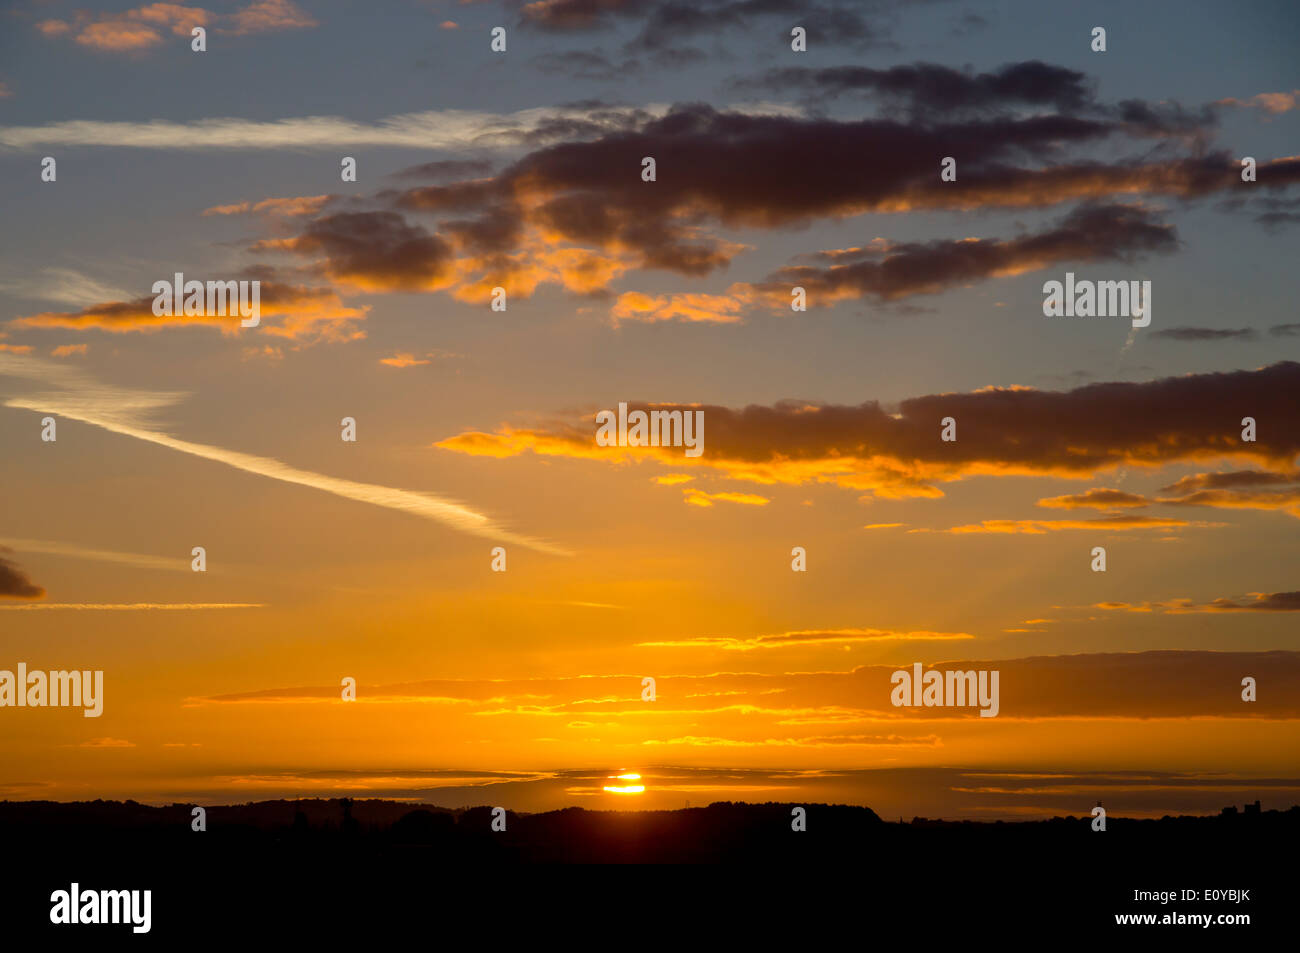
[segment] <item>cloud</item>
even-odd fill
[[[847,629],[801,631],[741,638],[733,637],[707,637],[654,641],[638,643],[638,647],[709,648],[733,651],[748,651],[759,649],[797,648],[808,645],[864,643],[888,641],[950,641],[974,639],[974,635],[959,632],[953,633],[926,631],[900,631],[866,628],[845,628]]]
[[[493,163],[486,159],[450,159],[435,161],[407,168],[392,174],[393,178],[406,179],[420,179],[438,182],[448,180],[455,180],[489,175],[493,168]]]
[[[138,52],[164,43],[166,34],[190,38],[193,27],[213,27],[223,34],[241,36],[273,31],[314,27],[319,24],[289,0],[256,0],[229,14],[215,14],[203,8],[163,2],[153,3],[119,12],[94,14],[84,11],[77,12],[70,21],[48,19],[36,23],[36,30],[48,37],[70,36],[80,45],[105,52]]]
[[[127,298],[130,293],[117,287],[106,284],[72,269],[51,267],[40,270],[39,277],[24,277],[0,282],[0,289],[24,298],[31,298],[82,307]]]
[[[256,0],[221,20],[221,32],[239,36],[283,30],[312,28],[319,25],[317,21],[290,0]]]
[[[1163,487],[1162,492],[1170,493],[1176,496],[1207,489],[1222,489],[1291,483],[1297,480],[1297,475],[1270,471],[1247,470],[1211,473],[1201,473],[1181,478],[1173,484]]]
[[[1069,509],[1092,508],[1105,510],[1123,507],[1145,507],[1151,502],[1143,496],[1115,489],[1105,488],[1092,488],[1082,494],[1073,494],[1041,499],[1037,502],[1038,506]]]
[[[978,523],[951,527],[945,530],[914,529],[908,532],[915,533],[939,532],[957,535],[978,534],[1020,534],[1039,535],[1050,532],[1073,530],[1107,531],[1180,528],[1191,527],[1199,528],[1218,527],[1225,524],[1193,522],[1178,519],[1157,517],[1116,515],[1083,520],[985,520]]]
[[[869,248],[822,253],[822,258],[777,271],[763,284],[734,283],[726,295],[651,295],[629,291],[614,305],[612,320],[732,321],[760,296],[773,306],[797,282],[829,301],[870,295],[889,301],[997,276],[1019,274],[1063,261],[1134,260],[1142,254],[1176,249],[1174,230],[1145,205],[1117,201],[1141,194],[1191,199],[1236,187],[1240,164],[1226,152],[1150,161],[1045,163],[1088,143],[1131,132],[1136,121],[1125,113],[1088,119],[1061,115],[983,117],[959,121],[901,123],[883,119],[842,121],[779,110],[765,104],[724,112],[699,104],[675,106],[666,111],[617,109],[601,104],[582,104],[539,123],[533,132],[545,142],[495,175],[378,193],[374,198],[402,215],[439,217],[436,230],[403,219],[400,228],[421,228],[421,238],[455,251],[454,271],[481,270],[513,294],[518,283],[528,295],[539,280],[546,254],[591,255],[588,282],[564,281],[571,291],[602,291],[627,268],[660,269],[698,278],[725,267],[748,247],[716,233],[716,229],[799,228],[821,219],[916,210],[1046,207],[1068,202],[1084,202],[1047,230],[1015,238],[872,244]],[[1300,183],[1300,156],[1260,165],[1259,186],[1266,191]],[[935,156],[961,155],[960,185],[941,182],[934,171]],[[638,173],[644,156],[658,157],[657,178],[650,189]],[[819,155],[818,176],[806,175],[808,154]]]
[[[1275,336],[1296,336],[1300,335],[1300,323],[1287,323],[1273,326],[1269,329],[1271,334]]]
[[[1269,593],[1249,593],[1253,598],[1248,601],[1218,598],[1206,603],[1196,603],[1188,599],[1181,599],[1162,602],[1127,603],[1123,602],[1106,602],[1095,604],[1093,608],[1118,611],[1146,613],[1151,612],[1174,614],[1252,611],[1273,612],[1300,612],[1300,591]]]
[[[57,346],[50,351],[52,357],[67,357],[75,354],[84,355],[87,353],[88,345],[84,343],[79,344],[69,344]]]
[[[33,582],[19,566],[9,559],[0,556],[0,599],[6,598],[25,599],[41,599],[45,597],[46,590]],[[0,552],[9,552],[11,551],[0,546]]]
[[[97,549],[64,542],[44,540],[6,538],[5,542],[17,551],[69,557],[129,566],[134,568],[183,572],[191,569],[189,557],[165,557]]]
[[[1261,109],[1270,114],[1277,115],[1296,109],[1300,99],[1300,89],[1287,92],[1259,93],[1244,100],[1233,98],[1227,98],[1216,101],[1215,105],[1243,108],[1254,108]]]
[[[333,199],[333,195],[318,195],[277,198],[270,198],[254,202],[247,201],[210,207],[202,212],[203,216],[218,215],[225,216],[245,214],[249,212],[288,216],[298,216],[316,214],[322,207]]]
[[[1162,489],[1171,496],[1159,498],[1156,502],[1173,506],[1201,506],[1236,509],[1282,510],[1300,519],[1300,471],[1288,473],[1248,470],[1213,473],[1202,473],[1182,478],[1175,483]]]
[[[738,86],[764,88],[783,93],[792,90],[804,90],[819,100],[849,93],[867,93],[908,106],[914,113],[925,114],[953,111],[1001,110],[1014,105],[1050,107],[1061,113],[1077,112],[1092,104],[1093,92],[1084,73],[1035,60],[1007,64],[991,72],[975,73],[930,63],[918,63],[879,69],[864,66],[806,67],[776,67],[757,77],[739,81]]]
[[[354,325],[366,317],[370,307],[349,307],[344,305],[337,291],[259,279],[260,285],[260,333],[295,340],[349,340],[364,336]],[[220,328],[224,334],[238,335],[242,332],[240,315],[188,315],[181,313],[158,315],[153,312],[154,295],[129,300],[95,304],[74,312],[43,312],[19,317],[10,322],[14,327],[65,328],[79,331],[93,329],[114,333],[152,332],[167,328],[208,326]]]
[[[133,743],[123,739],[119,739],[105,736],[81,742],[77,747],[90,748],[130,748],[137,746]]]
[[[1157,502],[1173,506],[1201,506],[1230,509],[1282,510],[1300,519],[1300,486],[1292,486],[1285,489],[1268,490],[1252,489],[1243,490],[1229,489],[1201,489],[1176,498],[1160,498]]]
[[[165,610],[199,611],[229,609],[260,608],[265,604],[227,603],[131,603],[109,604],[59,603],[33,603],[17,605],[0,605],[0,610],[63,610],[86,611],[144,611]]]
[[[868,665],[846,670],[767,674],[736,672],[658,677],[656,706],[641,704],[639,675],[593,675],[491,680],[432,680],[358,686],[357,703],[432,703],[461,706],[481,716],[526,717],[636,718],[649,723],[699,724],[701,716],[744,716],[730,737],[766,732],[774,720],[813,719],[843,726],[847,734],[858,734],[857,725],[887,723],[891,732],[901,734],[908,723],[979,718],[975,708],[894,708],[890,702],[892,672],[911,665]],[[1300,718],[1300,653],[1288,651],[1252,652],[1152,651],[950,661],[924,665],[925,669],[972,671],[995,669],[1000,672],[1000,713],[995,722],[1028,718]],[[189,699],[188,704],[340,704],[338,685],[253,690]],[[1239,701],[1241,676],[1267,672],[1272,689],[1249,706]],[[654,729],[647,727],[636,730],[643,737]]]
[[[1158,330],[1150,333],[1152,337],[1186,342],[1232,340],[1254,340],[1257,334],[1252,328],[1230,329],[1221,329],[1184,326]]]
[[[756,506],[766,506],[771,500],[758,494],[729,492],[709,493],[693,488],[683,489],[684,500],[687,504],[704,508],[712,507],[716,502],[726,502],[736,504]]]
[[[56,391],[8,398],[4,406],[63,416],[121,434],[278,481],[313,488],[340,497],[401,512],[440,523],[466,533],[557,555],[568,555],[567,551],[553,544],[507,530],[501,523],[474,509],[438,495],[337,478],[290,466],[274,459],[178,439],[156,429],[152,416],[179,400],[183,394],[127,390],[99,383],[67,367],[33,359],[10,358],[0,353],[0,377],[9,376],[55,385]]]
[[[504,425],[494,432],[467,431],[437,442],[436,447],[455,452],[503,458],[525,453],[620,463],[630,460],[655,460],[677,469],[702,465],[732,478],[764,484],[828,483],[889,498],[943,496],[938,484],[975,476],[1044,475],[1084,478],[1123,467],[1150,467],[1222,459],[1292,468],[1300,447],[1300,407],[1293,396],[1300,390],[1300,363],[1281,362],[1259,369],[1171,377],[1144,382],[1098,382],[1066,391],[1044,391],[1026,387],[993,387],[965,393],[931,394],[904,400],[893,414],[874,401],[852,406],[793,401],[735,409],[721,406],[656,403],[653,409],[702,410],[709,429],[702,457],[684,461],[674,448],[598,447],[593,416],[556,421],[527,429]],[[1244,406],[1273,423],[1255,442],[1240,441],[1240,413],[1224,409]],[[959,422],[959,441],[940,441],[940,421],[949,415]],[[652,409],[650,404],[629,401],[629,409]],[[1128,518],[1134,527],[1154,518]]]
[[[665,51],[679,48],[682,39],[698,35],[710,36],[780,22],[792,18],[825,44],[848,45],[861,49],[886,45],[900,5],[892,0],[862,0],[814,3],[801,0],[669,0],[529,0],[520,9],[522,24],[546,31],[582,33],[610,28],[620,22],[639,21],[640,32],[627,45],[628,49]]]
[[[691,322],[734,323],[742,321],[747,296],[739,296],[693,293],[649,296],[639,292],[630,291],[621,294],[611,309],[610,316],[614,324],[625,322],[642,322],[646,323],[668,321]]]
[[[864,735],[810,736],[748,740],[690,735],[665,739],[648,739],[641,744],[649,746],[731,747],[782,747],[813,748],[851,746],[937,746],[941,744],[940,736]]]
[[[393,211],[337,213],[314,219],[298,237],[261,242],[255,248],[274,248],[306,255],[319,254],[323,259],[322,271],[333,280],[364,290],[436,290],[447,286],[452,276],[452,250],[445,241],[421,228],[410,224]]]
[[[438,110],[392,115],[370,123],[333,116],[312,116],[267,120],[236,118],[209,118],[186,121],[154,120],[143,122],[100,120],[66,120],[41,125],[0,127],[0,147],[28,150],[52,146],[93,146],[195,151],[219,149],[333,150],[343,146],[385,146],[447,151],[510,148],[625,129],[640,119],[668,113],[666,104],[649,104],[639,107],[607,107],[593,112],[580,106],[537,107],[504,114],[470,110]],[[735,108],[765,114],[777,110],[793,113],[795,108],[760,104]]]
[[[428,365],[432,361],[425,359],[418,359],[408,352],[400,352],[390,357],[380,359],[381,364],[398,368],[407,368],[407,367]]]
[[[877,260],[856,261],[827,267],[793,266],[782,269],[757,288],[773,302],[788,308],[792,286],[805,287],[810,302],[821,304],[870,296],[885,301],[932,293],[986,279],[1016,275],[1065,262],[1116,260],[1131,261],[1140,252],[1169,252],[1178,246],[1173,227],[1156,221],[1150,213],[1137,207],[1085,205],[1070,212],[1054,229],[1007,240],[967,238],[891,245]]]

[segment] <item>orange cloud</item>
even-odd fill
[[[84,343],[79,344],[69,344],[57,346],[51,351],[51,355],[55,357],[66,357],[75,354],[85,355],[88,349],[88,345]]]
[[[975,708],[898,708],[891,705],[892,672],[911,666],[876,664],[847,670],[769,674],[724,672],[702,675],[666,675],[657,679],[657,705],[640,704],[640,677],[621,675],[592,675],[496,680],[437,679],[396,684],[358,685],[357,702],[340,702],[338,685],[262,689],[186,700],[188,704],[359,704],[402,703],[453,705],[486,717],[579,717],[587,721],[618,717],[660,722],[676,720],[683,730],[705,718],[737,717],[763,731],[780,719],[840,725],[853,735],[855,725],[887,723],[896,734],[911,720],[926,722],[980,718]],[[1012,658],[950,660],[923,666],[927,670],[976,671],[994,669],[1000,671],[1000,713],[992,723],[1013,719],[1068,718],[1176,718],[1195,717],[1300,719],[1300,653],[1287,651],[1251,652],[1149,651]],[[1240,673],[1267,672],[1272,689],[1250,705],[1240,702]]]
[[[891,641],[953,641],[974,639],[973,635],[961,632],[953,633],[926,631],[900,631],[864,628],[847,628],[835,630],[810,630],[743,638],[725,637],[708,637],[655,641],[638,643],[639,647],[710,648],[734,651],[748,651],[756,649],[774,649],[826,644],[835,645],[854,643]]]
[[[609,313],[614,324],[626,321],[645,322],[674,321],[695,322],[734,323],[743,321],[742,309],[747,305],[746,296],[742,294],[719,295],[694,293],[651,296],[631,290],[620,295]]]
[[[894,414],[872,401],[854,407],[791,401],[736,409],[713,405],[690,405],[704,414],[706,438],[702,457],[684,459],[675,447],[597,447],[593,417],[526,429],[504,425],[493,433],[466,432],[435,443],[438,448],[474,455],[500,457],[531,453],[617,463],[650,459],[673,467],[706,467],[732,478],[763,484],[828,483],[890,499],[944,496],[937,484],[978,476],[1054,476],[1081,478],[1127,466],[1153,468],[1175,463],[1218,459],[1245,460],[1289,468],[1300,450],[1300,410],[1293,397],[1300,388],[1300,363],[1282,362],[1256,370],[1186,376],[1141,382],[1098,383],[1059,393],[1012,386],[905,399]],[[1222,409],[1229,401],[1254,408],[1281,423],[1254,442],[1241,441],[1238,421],[1225,418]],[[1096,521],[992,521],[962,530],[969,532],[1035,532],[1097,525]],[[1117,528],[1193,525],[1180,520],[1122,516],[1103,523]],[[940,440],[940,421],[949,415],[959,422],[959,440],[950,443]],[[687,405],[663,403],[652,407],[687,409]],[[653,405],[629,402],[629,409],[647,409]],[[1203,498],[1187,497],[1189,506]]]
[[[1284,113],[1296,109],[1300,99],[1300,89],[1287,92],[1261,93],[1243,100],[1234,98],[1227,98],[1216,101],[1216,105],[1232,106],[1243,108],[1258,108],[1275,115]]]
[[[1073,494],[1041,499],[1037,502],[1037,506],[1069,509],[1090,508],[1105,510],[1117,508],[1138,508],[1147,506],[1151,501],[1139,495],[1108,488],[1092,488],[1082,494]]]
[[[770,499],[756,494],[729,492],[709,493],[693,488],[683,490],[684,500],[687,504],[702,507],[711,507],[716,502],[728,502],[737,504],[763,506],[770,502]]]
[[[36,24],[37,29],[46,36],[59,36],[71,34],[77,44],[108,52],[135,52],[164,42],[164,33],[189,37],[194,26],[208,26],[214,15],[202,8],[168,3],[153,3],[123,12],[94,15],[86,12],[78,12],[71,22],[45,20]]]
[[[44,35],[52,37],[70,35],[80,45],[106,52],[136,52],[162,44],[166,33],[189,38],[194,27],[214,27],[223,34],[239,36],[278,30],[314,27],[319,23],[289,0],[256,0],[248,5],[229,14],[215,14],[203,8],[163,2],[148,4],[121,12],[94,14],[80,10],[68,21],[49,19],[37,22],[36,29]]]
[[[345,306],[336,292],[326,288],[314,288],[262,281],[260,293],[261,332],[290,339],[352,340],[365,335],[355,327],[355,322],[365,318],[369,307],[353,308]],[[153,310],[154,297],[150,296],[127,301],[95,305],[76,312],[46,312],[14,319],[14,326],[44,328],[59,327],[77,330],[97,329],[114,333],[151,332],[166,328],[196,326],[216,326],[227,334],[237,334],[242,330],[239,316],[195,315],[154,315]]]
[[[1300,591],[1269,593],[1249,593],[1253,598],[1249,602],[1220,597],[1205,603],[1196,603],[1189,599],[1177,599],[1164,602],[1147,602],[1139,603],[1109,602],[1097,603],[1092,608],[1139,613],[1158,612],[1172,614],[1254,611],[1275,612],[1300,612]]]
[[[214,206],[204,210],[202,216],[219,215],[226,216],[257,212],[286,216],[303,216],[317,213],[334,196],[328,195],[267,198],[255,203],[246,200],[231,204]]]
[[[411,353],[400,352],[390,357],[381,359],[379,363],[389,366],[400,368],[427,365],[431,363],[428,359],[416,359]]]
[[[1192,522],[1176,519],[1139,516],[1112,516],[1083,520],[984,520],[979,523],[952,527],[946,530],[915,529],[908,532],[915,533],[938,532],[952,534],[1042,534],[1055,531],[1076,530],[1163,529],[1173,527],[1221,527],[1227,524],[1218,523]]]

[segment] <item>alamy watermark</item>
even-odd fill
[[[922,672],[923,666],[918,661],[911,672],[900,669],[891,674],[891,683],[895,686],[891,692],[891,703],[896,707],[980,707],[980,717],[996,717],[999,711],[999,670],[962,671],[958,670]]]
[[[56,890],[49,895],[52,905],[49,917],[52,924],[130,924],[135,934],[149,933],[151,926],[151,890],[82,890],[79,883],[72,882],[69,890]]]
[[[26,662],[18,662],[17,672],[0,669],[0,707],[84,707],[83,716],[89,718],[99,717],[103,710],[103,671],[28,671]]]
[[[657,447],[662,446],[685,447],[685,455],[693,458],[703,455],[704,410],[634,410],[629,413],[626,402],[619,402],[618,411],[602,410],[595,415],[595,421],[599,426],[595,436],[598,446]]]
[[[1043,284],[1043,315],[1050,317],[1131,317],[1133,327],[1141,328],[1151,324],[1151,281],[1107,281],[1075,280],[1074,273],[1067,271],[1064,282],[1049,280]]]
[[[155,296],[152,307],[154,316],[241,316],[241,327],[257,327],[260,321],[260,280],[199,281],[195,280],[185,281],[183,273],[177,272],[173,281],[161,280],[154,283],[151,289]]]

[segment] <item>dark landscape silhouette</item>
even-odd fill
[[[317,912],[332,906],[324,895],[344,884],[346,897],[367,891],[396,896],[436,885],[445,895],[514,896],[521,889],[538,904],[553,880],[526,873],[553,864],[678,864],[671,879],[714,894],[767,871],[800,896],[809,891],[826,904],[840,890],[852,904],[932,903],[949,909],[984,901],[1020,923],[1070,921],[1079,929],[1113,927],[1113,913],[1167,911],[1167,907],[1133,902],[1134,889],[1250,888],[1250,903],[1239,907],[1178,903],[1180,912],[1251,912],[1268,923],[1267,911],[1282,902],[1294,877],[1294,850],[1300,836],[1300,806],[1264,811],[1257,802],[1226,807],[1217,815],[1137,819],[1108,816],[1106,831],[1093,831],[1091,815],[1016,822],[925,819],[884,820],[868,807],[806,803],[807,830],[792,831],[792,803],[721,803],[669,811],[602,811],[574,808],[531,814],[507,812],[505,831],[492,831],[492,807],[450,808],[385,800],[301,799],[206,807],[206,831],[192,830],[192,805],[149,806],[132,801],[0,801],[0,843],[27,862],[21,893],[26,914],[49,910],[49,891],[80,883],[152,887],[158,924],[199,922],[237,901],[244,917],[281,920],[289,897]],[[722,882],[700,872],[718,865],[731,871]]]

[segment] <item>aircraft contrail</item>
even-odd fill
[[[16,376],[62,387],[60,391],[9,398],[4,406],[65,417],[275,480],[310,487],[344,498],[404,512],[442,523],[460,531],[554,555],[572,555],[569,551],[548,542],[508,531],[490,517],[460,503],[432,494],[337,478],[294,467],[274,459],[180,439],[148,427],[147,414],[178,402],[185,394],[127,390],[95,382],[76,371],[34,358],[24,358],[0,352],[0,376]]]

